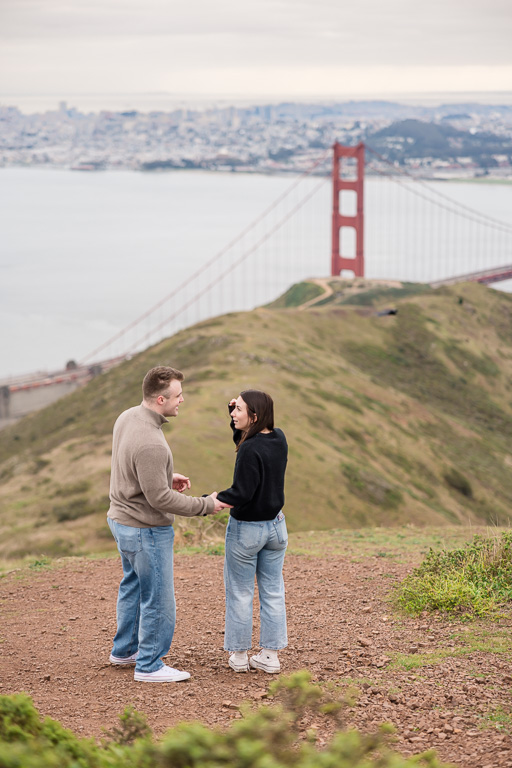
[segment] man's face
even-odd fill
[[[157,398],[157,401],[161,407],[160,412],[164,417],[176,417],[178,414],[179,406],[184,400],[182,393],[182,383],[177,380],[172,380],[168,390],[165,394],[161,395]]]

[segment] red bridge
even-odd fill
[[[366,145],[348,147],[337,144],[318,158],[238,236],[149,309],[70,368],[50,374],[38,373],[0,382],[0,426],[63,395],[131,355],[188,326],[218,314],[265,304],[284,292],[290,285],[310,278],[351,277],[428,283],[435,287],[470,280],[490,284],[512,279],[512,222],[477,210],[455,198],[449,185],[431,185],[427,180],[413,177],[406,168],[391,163]],[[244,285],[244,306],[237,303],[240,285]]]

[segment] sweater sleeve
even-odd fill
[[[144,447],[138,451],[135,462],[137,475],[141,490],[150,506],[159,512],[185,516],[195,516],[204,514],[213,509],[214,503],[212,497],[190,497],[172,489],[169,485],[167,470],[168,462],[168,454],[165,447],[153,446]]]
[[[218,493],[219,500],[234,507],[240,507],[250,502],[255,494],[261,481],[261,470],[259,458],[251,449],[249,444],[244,443],[240,446],[235,465],[233,482],[230,488]]]

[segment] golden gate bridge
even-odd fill
[[[240,295],[246,310],[248,299],[255,306],[270,302],[294,283],[314,277],[332,280],[358,278],[430,283],[433,287],[469,280],[489,284],[512,279],[512,224],[472,208],[424,180],[413,177],[405,168],[389,162],[364,143],[352,148],[336,144],[318,158],[275,200],[235,238],[169,291],[151,307],[69,369],[46,375],[34,374],[0,382],[0,421],[16,393],[79,386],[96,374],[180,330],[205,319],[241,308]],[[325,233],[330,227],[330,261]],[[365,184],[365,177],[373,179],[371,185]]]

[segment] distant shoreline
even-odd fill
[[[64,100],[79,109],[87,110],[91,112],[136,110],[141,112],[164,111],[180,108],[197,109],[207,109],[212,106],[221,107],[240,107],[278,104],[284,102],[301,105],[329,103],[346,104],[379,102],[425,107],[448,104],[460,105],[470,103],[485,106],[512,106],[512,90],[508,91],[469,92],[426,92],[422,94],[406,93],[366,94],[348,94],[342,98],[338,95],[305,95],[298,98],[291,98],[286,93],[278,96],[260,95],[249,97],[241,94],[225,95],[199,95],[192,97],[176,94],[159,92],[146,94],[136,93],[94,94],[90,93],[78,94],[24,94],[18,93],[8,94],[0,93],[0,106],[17,108],[25,114],[35,114],[58,109],[58,103]]]
[[[235,174],[239,176],[281,176],[300,175],[304,172],[297,168],[269,170],[251,169],[238,170],[234,168],[227,170],[212,168],[206,168],[166,167],[150,169],[124,167],[90,168],[74,168],[67,166],[34,163],[30,164],[23,163],[17,164],[16,163],[0,165],[0,173],[4,170],[14,168],[36,170],[43,172],[48,170],[92,174],[127,172],[149,174],[157,174],[181,172],[194,173],[212,173],[224,175]],[[501,185],[512,185],[512,178],[502,178],[490,176],[469,178],[465,177],[454,177],[448,178],[441,176],[408,175],[410,179],[415,181],[478,184]],[[366,177],[376,181],[381,178],[379,174],[366,172]],[[318,173],[312,175],[329,177],[330,173]]]

